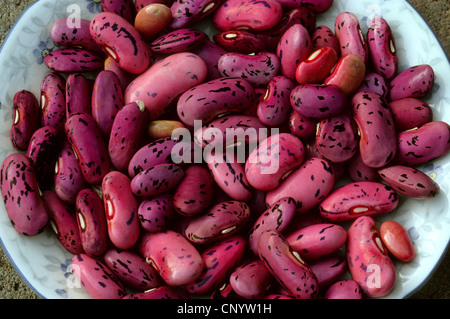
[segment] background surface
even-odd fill
[[[410,2],[424,18],[434,32],[441,43],[448,56],[450,56],[450,1],[446,0],[411,0]],[[0,299],[38,299],[39,297],[25,283],[12,266],[1,248],[0,249]],[[411,296],[411,298],[432,299],[450,299],[450,252],[447,252],[433,275],[424,286]],[[0,0],[0,45],[8,32],[20,15],[35,0]]]

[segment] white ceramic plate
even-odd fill
[[[40,79],[49,71],[43,63],[42,52],[55,48],[48,34],[53,22],[62,17],[67,17],[79,8],[82,18],[90,19],[101,10],[100,5],[92,0],[40,0],[28,8],[16,23],[5,40],[0,52],[0,161],[14,151],[8,136],[12,121],[12,100],[15,93],[24,88],[39,96]],[[335,18],[341,11],[350,11],[359,18],[364,33],[367,33],[367,20],[377,15],[381,15],[388,21],[395,35],[398,51],[400,71],[408,67],[420,64],[430,64],[436,73],[436,83],[431,94],[426,100],[434,109],[434,119],[450,122],[450,82],[448,78],[450,71],[449,61],[438,41],[426,23],[407,1],[401,0],[384,1],[380,0],[336,0],[332,8],[325,14],[317,17],[317,25],[326,25],[333,28]],[[416,249],[417,256],[412,263],[397,263],[398,278],[395,288],[386,298],[404,298],[410,295],[424,283],[438,264],[448,245],[450,234],[450,212],[448,198],[450,191],[450,154],[420,168],[438,182],[441,188],[441,193],[437,198],[423,201],[410,199],[404,200],[396,211],[376,220],[380,222],[389,219],[398,221],[408,229]],[[53,234],[50,229],[37,236],[27,237],[18,234],[12,227],[2,203],[0,203],[0,238],[2,246],[15,268],[29,286],[42,298],[89,298],[83,289],[74,285],[67,271],[72,255],[64,250]]]

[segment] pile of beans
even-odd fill
[[[335,29],[316,25],[316,15],[326,13],[334,0],[190,0],[186,1],[102,0],[103,12],[71,29],[66,18],[55,21],[50,34],[57,47],[44,58],[50,72],[42,79],[40,98],[25,90],[15,93],[11,141],[17,151],[6,158],[1,167],[1,190],[8,216],[18,233],[33,237],[51,226],[62,246],[74,255],[71,269],[92,298],[190,298],[197,295],[213,298],[355,298],[387,296],[397,283],[394,261],[409,262],[415,258],[415,249],[403,225],[387,220],[378,228],[375,217],[395,211],[402,196],[423,199],[437,196],[440,187],[416,167],[446,154],[450,148],[449,124],[433,120],[432,108],[423,101],[434,85],[434,72],[430,65],[415,65],[399,73],[394,34],[382,16],[371,20],[367,35],[362,34],[357,16],[347,11],[336,16]],[[192,163],[190,153],[173,152],[181,144],[204,149],[222,144],[226,149],[248,141],[247,130],[279,129],[259,141],[243,163],[211,157]],[[195,27],[207,18],[218,31],[211,38]],[[194,137],[186,142],[171,136],[182,128]],[[203,135],[209,127],[221,132],[221,139]],[[228,129],[241,128],[241,135],[230,138],[226,133]],[[267,165],[275,161],[278,165],[272,172]],[[182,155],[183,161],[175,161],[174,153]],[[348,269],[352,279],[342,279]]]

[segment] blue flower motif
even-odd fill
[[[35,57],[38,64],[42,64],[44,61],[44,57],[54,50],[55,46],[55,45],[51,37],[48,37],[46,41],[41,41],[36,49],[33,50],[33,54]]]
[[[72,260],[70,259],[66,259],[64,263],[60,264],[60,267],[63,272],[64,272],[64,277],[66,278],[70,278],[68,277],[72,276],[72,269],[71,264],[72,266]]]
[[[422,172],[426,174],[433,180],[438,183],[441,181],[443,175],[443,171],[444,172],[442,167],[433,163],[428,163],[422,168]]]
[[[87,3],[88,1],[87,8],[91,13],[98,13],[102,12],[101,0],[86,0]]]

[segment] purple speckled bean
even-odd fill
[[[119,15],[129,22],[132,23],[134,22],[135,7],[134,2],[133,0],[101,0],[102,13],[103,12],[111,12]]]
[[[252,188],[246,176],[244,164],[241,163],[237,158],[237,156],[230,160],[227,160],[227,154],[217,155],[217,154],[211,157],[208,156],[206,160],[208,165],[209,170],[216,184],[230,197],[235,200],[245,201],[250,199],[252,195]]]
[[[264,51],[266,52],[259,52],[254,55],[248,55],[234,52],[230,52],[222,55],[218,62],[218,67],[220,74],[224,77],[239,77],[246,80],[256,87],[267,85],[271,79],[277,75],[280,69],[280,61],[278,57],[275,53]]]
[[[295,24],[286,31],[280,39],[276,52],[280,62],[280,73],[290,79],[295,81],[295,73],[298,65],[309,57],[312,51],[312,41],[307,29],[302,24]]]
[[[73,207],[68,205],[62,201],[53,190],[42,191],[42,199],[46,206],[49,219],[49,223],[57,239],[66,250],[72,254],[76,254],[83,253],[84,251],[75,213]]]
[[[267,193],[266,200],[266,204],[271,206],[278,200],[284,197],[291,197],[296,201],[297,211],[299,213],[305,213],[318,204],[328,195],[334,186],[335,182],[335,173],[333,168],[328,161],[315,157],[307,159],[298,169],[293,172],[275,189]]]
[[[346,258],[341,256],[335,255],[331,255],[312,261],[308,261],[309,266],[316,276],[318,280],[320,289],[323,289],[339,279],[343,275],[347,269],[347,265]]]
[[[126,104],[140,100],[144,103],[149,110],[151,115],[151,120],[157,119],[164,113],[170,104],[186,91],[193,87],[202,83],[205,79],[209,70],[202,58],[195,54],[186,52],[172,54],[166,57],[153,64],[147,71],[136,78],[127,88],[125,92],[125,102]]]
[[[264,31],[255,32],[259,38],[263,39],[266,45],[266,50],[271,52],[275,52],[278,45],[280,39],[285,32],[292,26],[296,24],[300,24],[304,26],[308,31],[311,35],[316,25],[316,19],[314,13],[305,7],[301,6],[286,12],[278,24],[268,30]]]
[[[40,91],[40,103],[42,115],[42,126],[53,126],[62,131],[66,118],[66,80],[60,75],[51,71],[45,75],[41,82]]]
[[[339,114],[347,105],[347,96],[336,86],[332,85],[310,84],[302,84],[304,85],[299,85],[292,90],[290,97],[291,101],[291,105],[295,111],[306,117],[313,119],[322,119]]]
[[[318,14],[323,13],[330,9],[334,1],[335,0],[278,0],[282,5],[285,8],[294,8],[299,6],[307,8],[313,12]]]
[[[151,142],[146,145],[142,147],[134,154],[129,163],[128,170],[128,174],[132,179],[141,172],[146,170],[151,167],[161,164],[167,164],[172,163],[172,152],[173,148],[177,145],[178,141],[169,137],[164,137]]]
[[[283,233],[293,219],[296,211],[296,207],[295,202],[292,198],[282,198],[264,211],[258,218],[253,225],[249,232],[249,236],[248,241],[249,247],[257,256],[258,252],[257,249],[260,235],[265,231],[274,230],[278,232]]]
[[[261,130],[267,127],[257,118],[258,117],[238,114],[233,115],[227,115],[221,116],[194,132],[194,142],[203,148],[213,148],[223,143],[225,146],[237,143],[245,142],[249,144],[258,143],[262,135],[260,134]],[[219,139],[219,134],[224,138]]]
[[[131,181],[131,191],[137,196],[142,197],[159,195],[178,186],[184,176],[184,172],[182,168],[175,164],[168,164],[164,163],[153,166],[137,174]]]
[[[120,81],[123,93],[126,89],[131,82],[135,77],[136,76],[122,69],[116,61],[110,57],[105,58],[104,66],[104,70],[114,72],[118,77]]]
[[[326,299],[362,299],[362,295],[361,290],[358,284],[355,280],[349,279],[341,280],[335,282],[329,286],[326,290],[324,297]]]
[[[227,52],[226,50],[217,44],[207,38],[195,48],[191,52],[197,55],[202,58],[205,63],[207,67],[207,75],[205,79],[206,81],[210,81],[221,77],[220,73],[218,69],[218,62],[221,56]]]
[[[86,113],[76,113],[69,117],[65,124],[66,136],[74,150],[79,161],[83,176],[87,183],[94,185],[100,184],[103,178],[109,171],[111,166],[107,147],[103,139],[99,126],[92,116]]]
[[[26,154],[32,161],[35,170],[37,174],[37,179],[40,189],[43,190],[51,189],[54,185],[54,172],[56,160],[56,155],[60,148],[62,134],[60,132],[55,126],[43,126],[35,131],[30,141]]]
[[[266,296],[267,292],[275,280],[261,260],[259,259],[253,261],[247,262],[234,270],[230,276],[230,284],[233,289],[233,291],[241,297],[247,299],[260,299]]]
[[[314,29],[313,33],[312,33],[311,37],[313,44],[313,50],[315,51],[321,48],[326,47],[330,47],[334,49],[338,56],[340,55],[340,46],[339,41],[334,33],[328,26],[322,25]]]
[[[212,14],[225,0],[175,0],[170,7],[172,14],[172,20],[169,24],[169,27],[173,29],[178,29],[186,27],[191,25],[202,20],[206,17]]]
[[[117,171],[110,171],[104,178],[102,184],[102,194],[108,229],[108,234],[111,241],[117,248],[125,250],[129,249],[137,243],[140,233],[140,222],[138,218],[138,202],[133,193],[130,185],[131,181],[127,175]]]
[[[276,76],[271,79],[267,86],[266,92],[262,100],[258,103],[257,112],[258,117],[262,123],[271,127],[280,125],[286,122],[289,116],[289,113],[291,109],[290,102],[290,94],[295,86],[294,82],[290,79],[284,76]]]
[[[206,39],[206,34],[199,30],[191,28],[183,28],[172,31],[162,35],[154,40],[150,44],[150,50],[156,53],[163,54],[169,54],[178,53],[186,51],[190,51]]]
[[[179,213],[183,215],[191,216],[199,214],[205,211],[209,207],[212,202],[214,194],[214,189],[213,185],[214,181],[209,171],[206,167],[199,165],[191,165],[185,169],[185,176],[176,189],[173,198],[173,205],[175,210]]]
[[[88,50],[100,52],[102,48],[95,42],[90,34],[90,20],[82,19],[77,20],[80,24],[74,23],[68,18],[60,18],[54,22],[50,31],[50,35],[52,39],[55,44],[61,47],[69,47],[78,46]]]
[[[393,188],[380,182],[366,182],[353,182],[337,188],[330,193],[319,205],[320,213],[322,217],[329,221],[337,221],[354,220],[361,216],[374,216],[391,212],[398,206],[399,200],[399,196]]]
[[[375,93],[367,92],[359,92],[353,96],[352,101],[353,114],[360,134],[359,148],[362,160],[368,166],[378,168],[384,166],[394,159],[398,149],[397,134],[392,114],[386,100],[381,96]]]
[[[378,172],[384,181],[399,193],[411,198],[431,198],[437,196],[440,191],[439,185],[430,177],[421,171],[408,166],[398,165],[391,166],[381,169]]]
[[[118,170],[122,172],[127,172],[130,160],[143,145],[145,141],[143,137],[144,137],[147,130],[150,116],[144,105],[133,102],[122,107],[117,113],[112,124],[108,147],[110,159],[113,166]]]
[[[389,100],[392,101],[410,97],[419,98],[426,96],[434,86],[435,76],[433,68],[427,64],[421,64],[409,68],[396,75],[389,83]]]
[[[38,129],[41,125],[41,114],[38,101],[34,94],[26,90],[22,90],[15,93],[13,100],[13,106],[14,112],[13,117],[13,121],[10,132],[10,139],[13,146],[17,151],[26,151],[31,138],[37,128]]]
[[[398,132],[404,131],[416,128],[421,126],[433,120],[433,111],[428,103],[419,99],[413,98],[406,98],[394,101],[389,103],[389,107],[391,111]]]
[[[432,160],[440,157],[446,154],[450,149],[450,127],[446,122],[440,121],[433,121],[411,130],[403,131],[398,133],[398,150],[395,162],[409,166],[416,166],[424,164]]]
[[[80,165],[72,148],[68,142],[64,141],[60,151],[56,160],[54,182],[54,189],[59,198],[66,203],[74,203],[78,192],[85,188],[87,184],[81,172]]]
[[[356,182],[363,181],[378,181],[380,177],[379,177],[377,168],[370,167],[363,163],[359,150],[352,159],[348,161],[345,166],[349,177],[352,181]]]
[[[319,123],[315,140],[317,151],[321,156],[333,163],[342,163],[347,161],[353,157],[358,150],[359,138],[356,124],[349,112],[341,112],[340,114],[323,120]]]
[[[387,21],[381,17],[376,17],[370,22],[367,35],[368,45],[370,56],[370,62],[375,72],[383,76],[387,80],[389,80],[397,74],[398,68],[398,61],[396,48],[394,35]]]
[[[389,87],[386,81],[382,75],[375,73],[371,72],[368,72],[365,76],[360,86],[355,92],[355,94],[361,92],[372,92],[377,94],[383,96],[383,98],[387,98],[389,91]]]
[[[276,300],[291,299],[289,300],[295,299],[295,298],[282,294],[272,293],[265,296],[264,299],[272,299]]]
[[[110,248],[105,253],[103,257],[103,262],[125,286],[132,289],[136,292],[143,292],[161,286],[163,282],[154,268],[149,265],[145,260],[145,259],[136,253],[130,250],[120,250],[116,248]]]
[[[138,208],[138,215],[141,225],[143,229],[149,232],[156,232],[165,230],[170,222],[174,216],[173,199],[173,195],[169,193],[165,193],[148,199],[143,199],[140,204]]]
[[[216,116],[230,112],[238,112],[246,110],[250,106],[255,94],[254,89],[249,81],[236,77],[223,77],[218,79],[203,83],[193,87],[182,94],[177,103],[177,112],[181,121],[187,126],[194,127],[194,120],[201,120],[203,125],[213,120]]]
[[[156,288],[143,292],[130,294],[121,299],[153,299],[157,300],[162,299],[190,299],[190,295],[181,287],[169,286],[163,286]]]
[[[51,70],[55,72],[67,73],[80,72],[84,72],[97,71],[103,67],[103,60],[100,55],[101,54],[95,52],[84,49],[74,48],[62,48],[54,50],[44,57],[44,61],[47,67]]]
[[[299,167],[304,161],[306,152],[303,142],[297,137],[289,133],[282,133],[273,135],[262,141],[258,145],[249,155],[245,164],[245,175],[249,183],[256,189],[264,191],[272,190],[278,187],[286,175]]]
[[[277,25],[280,21],[283,15],[283,10],[281,4],[275,0],[257,1],[259,0],[225,0],[215,11],[212,17],[212,23],[219,31],[226,31],[234,29],[247,29],[255,31],[260,31],[267,30]]]
[[[365,296],[372,298],[385,296],[394,288],[396,280],[396,270],[394,265],[388,255],[388,251],[383,244],[375,220],[368,216],[362,216],[354,221],[348,230],[348,238],[346,246],[346,254],[348,266],[353,279],[358,283]]]
[[[49,219],[48,213],[40,195],[33,163],[27,156],[21,153],[14,153],[7,156],[2,163],[0,174],[0,183],[3,200],[7,214],[15,230],[23,235],[32,236],[39,234],[47,227]]]
[[[108,245],[108,236],[107,223],[102,199],[99,196],[92,188],[87,188],[80,191],[77,196],[75,204],[79,231],[83,248],[86,254],[90,256],[102,256],[107,249]]]
[[[293,251],[286,239],[276,231],[268,231],[261,234],[258,248],[259,256],[269,271],[276,279],[283,289],[287,291],[289,295],[298,299],[311,299],[317,296],[319,287],[319,283],[317,278],[310,268],[301,258],[299,254]]]
[[[95,42],[102,47],[102,50],[117,62],[121,68],[128,72],[135,74],[141,74],[149,67],[151,54],[147,45],[137,30],[125,19],[115,13],[107,12],[103,12],[96,15],[92,20],[90,24],[90,33]]]
[[[245,254],[246,242],[242,236],[237,235],[230,238],[224,239],[211,245],[201,253],[205,266],[201,275],[201,276],[191,283],[187,285],[186,290],[195,295],[202,295],[213,292],[226,282],[230,273],[240,262]]]
[[[315,135],[316,131],[316,127],[317,125],[316,121],[304,116],[299,113],[295,111],[291,111],[289,118],[289,128],[290,132],[301,139],[307,139]]]
[[[112,71],[103,70],[97,74],[94,84],[92,94],[92,116],[98,124],[99,127],[104,137],[109,139],[114,119],[118,112],[124,105],[124,99],[120,81],[117,75]]]
[[[67,77],[66,84],[66,98],[65,96],[66,104],[66,117],[69,118],[73,114],[83,112],[91,114],[92,110],[91,106],[92,92],[91,84],[89,80],[81,73],[72,73]]]
[[[249,54],[264,51],[266,50],[266,45],[262,38],[253,32],[242,30],[231,30],[229,31],[225,31],[214,34],[213,38],[215,43],[219,45],[223,48],[230,52],[236,52],[244,54]]]
[[[286,235],[286,239],[292,248],[300,254],[305,261],[316,260],[336,252],[341,247],[345,244],[347,237],[346,231],[341,225],[326,223],[320,223],[300,228],[287,234]]]
[[[81,285],[90,296],[95,299],[121,299],[127,294],[122,284],[107,266],[102,262],[85,254],[78,254],[74,256],[73,255],[71,268],[75,277],[81,284]]]
[[[232,201],[221,202],[211,207],[207,213],[190,220],[185,230],[185,235],[188,240],[197,244],[205,244],[219,241],[232,236],[241,229],[246,224],[250,217],[250,208],[245,202],[232,200]]]
[[[349,53],[354,54],[358,56],[366,63],[368,62],[369,54],[369,50],[367,42],[365,37],[361,30],[359,20],[353,13],[349,12],[342,12],[336,17],[335,24],[335,34],[339,41],[341,54],[343,56]]]
[[[193,244],[180,234],[171,230],[154,233],[147,233],[141,236],[140,242],[138,246],[139,253],[155,268],[161,277],[168,285],[179,286],[188,284],[196,280],[201,275],[205,265],[201,255]]]

